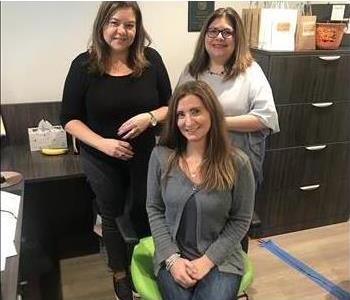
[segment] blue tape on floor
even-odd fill
[[[270,240],[264,240],[259,240],[261,246],[265,248],[275,255],[277,256],[289,265],[305,275],[315,282],[334,296],[340,300],[350,300],[350,293],[335,284],[316,271],[288,253],[282,249],[276,244]]]

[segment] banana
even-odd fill
[[[41,150],[41,154],[42,153],[46,155],[59,155],[64,154],[68,152],[68,149],[66,148],[42,148]]]

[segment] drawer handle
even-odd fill
[[[334,104],[332,103],[334,102],[324,102],[320,103],[313,103],[311,104],[315,107],[323,108],[324,107],[328,107]]]
[[[324,149],[328,146],[324,145],[319,145],[317,146],[306,146],[305,148],[306,150],[315,151],[319,151]]]
[[[319,56],[319,57],[321,60],[330,61],[338,60],[341,56]]]
[[[320,184],[318,184],[314,185],[304,186],[300,187],[300,190],[307,191],[312,191],[318,189],[320,186]]]

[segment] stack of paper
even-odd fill
[[[6,136],[6,132],[3,121],[1,114],[0,117],[0,135],[2,136]]]
[[[20,196],[10,193],[1,190],[1,272],[5,269],[6,258],[17,254],[14,242],[17,222],[18,213],[19,209],[20,201]]]

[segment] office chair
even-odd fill
[[[134,286],[136,290],[141,297],[142,300],[162,300],[160,293],[157,286],[156,280],[153,274],[153,263],[154,245],[152,237],[146,237],[141,239],[134,249],[131,261],[131,274]],[[239,290],[240,297],[244,297],[248,300],[248,296],[245,291],[249,287],[253,280],[253,276],[254,272],[252,264],[246,253],[242,251],[242,255],[244,260],[244,274],[242,278]]]
[[[132,280],[135,288],[142,300],[162,300],[156,281],[153,271],[153,266],[154,244],[153,239],[151,236],[143,238],[139,240],[134,231],[130,219],[126,214],[116,218],[117,225],[128,247],[128,254]],[[238,299],[242,298],[249,299],[249,297],[246,291],[253,281],[254,273],[253,265],[247,254],[248,246],[248,233],[242,241],[242,253],[244,264],[244,273],[241,282],[238,295]],[[250,228],[250,231],[255,229],[260,226],[260,218],[254,213]]]

